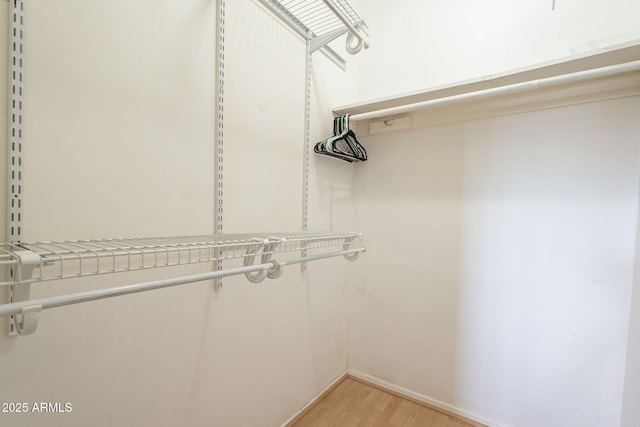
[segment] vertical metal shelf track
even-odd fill
[[[216,217],[215,219],[216,235],[223,235],[223,200],[224,192],[223,178],[224,170],[223,166],[224,152],[224,57],[225,53],[224,49],[225,43],[225,0],[218,0],[217,15],[218,19],[217,26],[217,40],[216,44],[217,60],[216,66],[217,78],[216,125],[217,129],[215,159],[216,177],[216,192],[215,201]],[[216,280],[216,289],[222,288],[222,276]],[[219,272],[223,268],[221,259],[216,262],[216,268]]]
[[[309,183],[309,169],[310,157],[309,153],[310,141],[310,126],[311,104],[312,67],[312,54],[310,48],[310,39],[307,39],[306,48],[305,77],[305,103],[304,132],[303,169],[302,209],[302,231],[308,231],[308,205]]]
[[[8,162],[7,169],[8,173],[7,206],[8,211],[7,232],[7,239],[12,244],[19,244],[22,239],[22,185],[23,171],[22,166],[23,138],[23,56],[24,50],[23,46],[24,26],[24,0],[9,0],[9,52],[8,123]],[[14,315],[8,318],[8,334],[13,335],[18,334],[18,325]],[[11,303],[18,299],[16,286],[8,286],[7,291],[7,301]],[[13,281],[18,274],[15,266],[10,266],[7,272],[9,281]]]
[[[309,153],[310,143],[310,125],[311,105],[312,63],[311,39],[312,35],[309,31],[306,42],[305,65],[305,110],[304,127],[303,156],[302,198],[302,215],[301,222],[303,231],[308,231],[308,210],[309,188],[310,157]],[[304,273],[306,269],[306,263],[302,263],[300,269]],[[301,256],[305,257],[307,253],[306,249],[302,249]]]

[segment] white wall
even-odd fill
[[[444,2],[440,1],[405,0],[391,4],[381,0],[370,0],[361,4],[361,14],[371,28],[371,48],[359,55],[361,70],[359,81],[359,100],[378,98],[490,75],[591,51],[640,38],[640,28],[637,17],[640,13],[640,3],[634,0],[555,0],[555,9],[551,10],[554,0],[529,0],[523,1],[495,0],[478,1],[470,0]]]
[[[368,252],[353,286],[350,300],[349,369],[474,415],[488,423],[521,426],[559,425],[609,426],[638,424],[635,360],[640,357],[636,338],[638,302],[631,299],[638,195],[639,100],[635,98],[361,137],[371,159],[356,172],[357,226],[367,236]],[[628,0],[582,2],[575,0],[538,1],[430,2],[409,0],[393,5],[375,0],[362,3],[360,12],[371,28],[371,48],[357,56],[360,68],[358,101],[388,97],[530,67],[640,39],[640,3]]]
[[[215,2],[209,0],[169,1],[147,0],[135,2],[65,1],[27,2],[26,29],[24,240],[212,234],[214,230],[214,196]],[[338,376],[346,367],[346,289],[349,264],[336,258],[310,265],[304,277],[296,266],[288,268],[280,279],[256,286],[241,278],[228,278],[218,293],[211,282],[45,311],[35,336],[15,338],[0,335],[0,401],[72,402],[72,414],[0,416],[0,424],[20,426],[61,423],[67,426],[118,425],[197,426],[201,425],[274,426],[287,419]],[[227,2],[225,131],[225,232],[292,231],[300,229],[304,83],[304,44],[251,0]],[[322,160],[312,164],[310,225],[317,229],[353,229],[352,169]],[[317,54],[314,65],[314,111],[313,140],[330,131],[330,106],[352,95],[351,77]],[[116,275],[35,286],[32,293],[38,296],[131,283],[206,269],[199,267]],[[0,30],[0,77],[6,76],[6,33]],[[1,23],[7,22],[7,2],[2,2]],[[6,114],[1,114],[0,133],[6,133]],[[5,98],[5,86],[0,85],[0,95]]]
[[[369,238],[364,277],[355,283],[351,303],[349,367],[453,406],[512,426],[618,426],[623,390],[637,214],[640,142],[636,120],[640,111],[638,97],[397,133],[363,140],[371,158],[358,173],[358,226]]]
[[[357,226],[367,235],[368,251],[350,297],[349,368],[497,423],[513,426],[619,426],[624,381],[637,221],[640,162],[639,126],[640,100],[636,97],[406,131],[362,138],[371,159],[359,169],[357,176]]]
[[[640,250],[640,228],[639,226],[636,241],[635,266],[635,273],[632,297],[631,302],[631,309],[629,331],[629,336],[626,369],[624,395],[621,427],[632,427],[640,425],[640,408],[638,404],[640,400],[640,366],[637,361],[640,360]],[[640,215],[638,219],[640,223]]]

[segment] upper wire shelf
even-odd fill
[[[89,276],[111,273],[189,264],[238,259],[252,263],[256,257],[269,258],[275,254],[282,254],[285,259],[289,253],[333,248],[350,249],[354,243],[362,243],[362,234],[353,232],[299,232],[295,233],[275,233],[149,238],[55,241],[14,244],[6,243],[0,245],[0,265],[20,267],[26,263],[23,254],[30,254],[33,271],[30,277],[18,277],[12,281],[0,282],[1,286]]]
[[[363,47],[368,48],[369,29],[366,23],[346,0],[259,0],[286,23],[303,37],[311,42],[311,52],[321,48],[329,49],[325,46],[333,40],[343,34],[348,32],[346,43],[346,49],[349,54],[357,54]]]

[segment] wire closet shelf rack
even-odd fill
[[[259,283],[266,278],[275,279],[281,275],[283,266],[339,256],[353,261],[365,250],[362,246],[362,233],[336,233],[301,232],[293,234],[252,234],[133,239],[116,239],[3,244],[0,249],[0,265],[13,271],[9,280],[1,283],[12,291],[13,298],[8,303],[0,304],[0,317],[10,316],[9,334],[29,335],[34,333],[38,325],[39,314],[42,310],[119,296],[243,274],[252,282]],[[34,299],[30,298],[30,288],[33,283],[121,272],[199,263],[215,262],[225,260],[241,260],[243,266],[235,267],[215,268],[211,271],[95,290],[84,291]],[[292,256],[298,252],[303,256]]]
[[[258,283],[267,278],[274,279],[280,276],[284,266],[340,256],[353,262],[364,251],[362,234],[351,232],[308,232],[305,225],[302,232],[284,233],[222,234],[222,199],[219,191],[217,234],[202,236],[25,242],[22,237],[22,182],[23,176],[22,113],[24,9],[24,0],[11,0],[10,5],[9,34],[10,68],[9,77],[10,95],[9,110],[10,124],[9,128],[7,197],[9,208],[7,231],[8,243],[0,243],[0,269],[4,270],[5,280],[0,282],[0,287],[6,290],[6,302],[0,305],[0,317],[8,317],[7,328],[9,335],[31,335],[37,327],[39,313],[46,309],[213,279],[219,284],[220,278],[244,274],[250,282]],[[282,4],[301,14],[296,24],[304,29],[308,47],[312,44],[309,36],[322,34],[322,43],[350,31],[348,45],[357,50],[366,46],[366,27],[345,0],[285,1],[261,0],[286,9]],[[210,263],[205,272],[153,280],[136,284],[68,293],[40,298],[31,298],[31,286],[37,283],[192,264]],[[224,0],[219,0],[218,21],[220,93],[218,99],[218,157],[215,162],[218,173],[218,187],[222,186],[222,112],[224,16]],[[333,19],[322,9],[321,5],[334,13]]]
[[[0,265],[15,268],[18,273],[13,280],[0,282],[4,286],[90,276],[163,267],[238,259],[247,267],[257,261],[264,263],[274,262],[273,258],[276,254],[279,259],[276,263],[284,262],[298,252],[307,251],[311,254],[336,250],[349,251],[362,242],[362,234],[353,232],[297,232],[276,234],[271,233],[201,236],[59,241],[53,241],[13,244],[5,243],[0,246]],[[350,254],[346,254],[347,259],[356,259]]]
[[[330,42],[343,34],[348,33],[345,47],[348,54],[356,54],[363,48],[369,48],[368,35],[369,29],[365,22],[346,0],[259,0],[263,4],[304,38],[308,39],[311,45],[311,52],[324,47]]]

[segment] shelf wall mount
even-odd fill
[[[224,230],[223,225],[224,171],[224,74],[225,60],[224,56],[225,46],[225,27],[226,5],[225,0],[218,0],[217,5],[217,15],[218,19],[216,27],[217,32],[216,43],[216,52],[217,56],[216,67],[217,82],[216,116],[215,120],[217,131],[215,142],[215,157],[214,161],[216,172],[215,187],[216,185],[215,202],[215,234],[221,235]],[[221,289],[223,284],[221,277],[216,279],[216,289]],[[216,263],[216,269],[220,271],[223,268],[221,260]]]
[[[30,282],[33,276],[34,270],[41,265],[41,257],[32,251],[19,249],[14,252],[19,261],[18,267],[13,269],[17,274],[16,279],[18,283],[12,286],[13,297],[10,303],[24,302],[30,300],[31,283]],[[20,313],[17,313],[11,316],[13,322],[14,334],[19,335],[31,335],[37,330],[39,314],[42,308],[40,305],[28,305],[21,309]]]
[[[7,179],[7,238],[11,244],[19,244],[22,238],[22,214],[23,154],[23,100],[24,66],[23,60],[24,50],[24,16],[25,2],[21,0],[9,0],[9,44],[8,48],[9,58],[8,92]],[[29,291],[27,287],[9,286],[6,290],[6,299],[9,303],[23,299],[28,299]],[[18,335],[22,329],[22,323],[14,316],[7,318],[7,331],[9,335]],[[22,273],[14,268],[8,268],[6,272],[7,280],[12,281]]]

